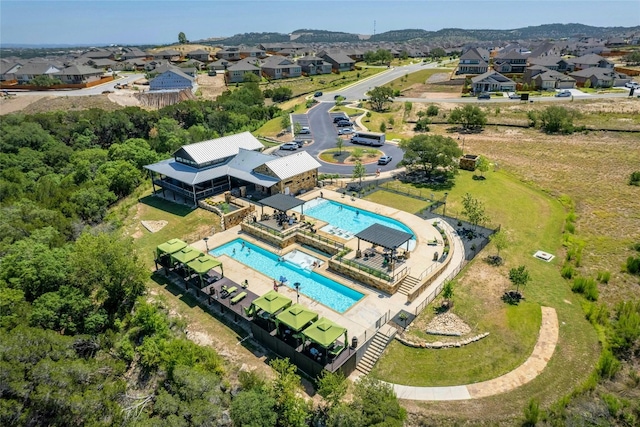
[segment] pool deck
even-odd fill
[[[299,295],[299,302],[340,325],[347,328],[349,337],[373,333],[376,321],[387,313],[392,317],[402,310],[413,312],[442,281],[464,261],[464,252],[459,238],[455,237],[451,243],[453,247],[452,258],[442,274],[414,302],[408,303],[406,295],[396,292],[393,296],[370,287],[362,285],[352,279],[329,271],[327,262],[314,270],[334,280],[362,293],[366,296],[344,313],[339,313],[302,294]],[[433,257],[434,252],[442,253],[442,244],[430,246],[426,243],[434,238],[441,240],[440,233],[433,227],[432,222],[400,210],[359,199],[354,200],[339,193],[322,189],[324,198],[369,211],[400,221],[410,228],[416,237],[417,243],[410,256],[400,268],[408,267],[412,276],[417,277],[434,264]],[[250,291],[260,296],[273,288],[273,280],[225,255],[219,257],[223,263],[225,275],[238,283],[248,279]],[[273,252],[283,254],[295,249],[306,251],[321,258],[318,254],[296,244],[288,247],[279,252],[268,244],[242,231],[237,226],[209,237],[208,244],[212,248],[225,244],[237,238],[241,238]],[[296,302],[297,298],[295,289],[283,286],[278,290]],[[315,190],[298,197],[304,200],[309,200],[320,196],[320,190]],[[353,238],[345,244],[355,251],[359,239]],[[191,245],[205,252],[205,242],[201,240]],[[366,249],[370,244],[361,241],[361,250]],[[440,221],[441,226],[451,228],[444,221]]]

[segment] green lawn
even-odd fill
[[[425,84],[428,78],[435,74],[442,73],[450,73],[450,69],[444,68],[434,68],[432,69],[428,69],[422,70],[415,72],[394,80],[384,85],[385,86],[402,91],[407,89],[415,84]]]
[[[365,197],[364,199],[377,203],[412,213],[417,213],[428,207],[430,203],[422,200],[385,191],[377,191]],[[420,190],[414,190],[414,193],[420,193]]]
[[[521,364],[530,354],[536,341],[540,323],[540,305],[550,306],[557,310],[561,326],[558,349],[541,377],[529,383],[529,398],[532,394],[547,402],[554,400],[569,392],[587,377],[598,355],[597,334],[584,318],[580,299],[570,291],[569,286],[559,275],[559,267],[562,263],[561,234],[565,211],[558,201],[516,179],[503,171],[487,173],[484,181],[473,180],[471,172],[461,171],[452,188],[448,189],[447,213],[460,216],[462,196],[468,192],[483,203],[492,224],[500,224],[509,237],[509,247],[501,252],[507,263],[501,267],[489,267],[482,259],[495,251],[491,244],[465,268],[454,284],[455,294],[453,311],[471,326],[475,333],[490,332],[489,337],[461,349],[435,350],[410,349],[395,341],[388,349],[371,374],[386,381],[425,386],[452,385],[478,382],[504,374]],[[507,279],[508,269],[522,264],[526,266],[534,280],[524,289],[526,301],[518,306],[507,306],[499,299],[503,292],[511,287]],[[387,201],[394,199],[383,192],[377,192],[367,198],[380,203],[415,212],[415,207]],[[559,255],[552,263],[546,263],[531,256],[536,250],[543,250]],[[444,196],[444,190],[430,190],[436,198]],[[427,308],[421,316],[430,316],[432,308]]]

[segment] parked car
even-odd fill
[[[517,100],[521,99],[521,96],[518,94],[514,92],[513,93],[509,93],[508,97],[510,98],[508,99],[517,99]]]
[[[217,76],[217,71],[215,70],[209,70],[208,72],[208,76]]]
[[[314,93],[314,97],[319,97],[323,95],[323,92],[319,91]]]
[[[297,139],[292,142],[296,144],[297,144],[298,148],[304,147],[303,146],[305,142],[304,140],[297,140]]]
[[[353,123],[349,121],[340,121],[336,123],[337,128],[338,127],[349,127],[353,126]]]
[[[289,142],[285,143],[280,146],[280,150],[291,150],[291,151],[299,149],[298,148],[298,144],[295,142]]]
[[[555,95],[555,97],[570,97],[572,96],[571,92],[567,90],[562,90],[564,91],[557,92]]]
[[[477,99],[482,100],[486,99],[490,99],[490,94],[488,93],[482,93],[477,96]]]
[[[349,127],[345,127],[347,128],[342,128],[338,130],[338,134],[341,135],[351,134],[354,133],[354,129]]]
[[[333,123],[336,123],[342,121],[348,121],[348,118],[344,116],[340,115],[339,116],[335,116],[333,119]]]
[[[392,156],[383,156],[378,159],[378,165],[385,165],[391,162],[392,160]]]
[[[625,84],[625,87],[629,88],[633,88],[637,89],[640,88],[640,84],[636,82],[630,81]]]
[[[299,131],[298,134],[310,134],[310,128],[305,126],[306,127],[302,127]]]

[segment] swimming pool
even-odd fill
[[[313,217],[320,220],[328,222],[330,225],[322,228],[322,230],[346,239],[350,239],[356,234],[375,223],[387,226],[393,229],[406,232],[414,236],[409,243],[409,249],[412,250],[415,246],[415,236],[411,229],[398,221],[366,210],[360,209],[327,199],[316,198],[305,203],[303,207],[305,215]]]
[[[300,293],[305,295],[338,312],[343,313],[362,298],[363,294],[343,285],[315,272],[304,269],[286,261],[280,263],[278,255],[252,244],[243,239],[236,239],[228,243],[212,249],[210,253],[215,256],[226,255],[241,263],[258,271],[277,281],[282,276],[287,278],[286,286],[294,289],[294,283],[299,282],[301,285],[299,289]]]

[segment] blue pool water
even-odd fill
[[[400,222],[396,220],[365,210],[359,209],[337,202],[325,199],[314,199],[305,203],[303,207],[304,214],[329,223],[333,226],[346,231],[352,234],[356,234],[375,223],[389,227],[393,229],[406,232],[413,235],[412,230]],[[416,243],[410,243],[410,248]],[[416,240],[414,235],[412,240]]]
[[[210,251],[213,256],[227,255],[235,260],[264,274],[273,279],[278,280],[282,276],[288,278],[286,285],[293,289],[296,282],[301,284],[299,292],[329,307],[338,312],[343,313],[364,296],[363,294],[329,279],[322,275],[299,267],[288,262],[280,262],[277,255],[241,239],[236,239],[226,244],[215,248]]]

